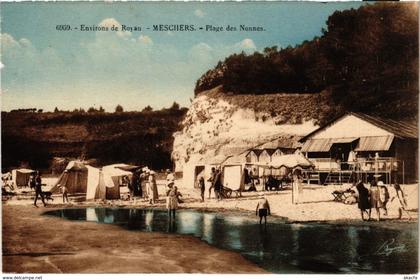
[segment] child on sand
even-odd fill
[[[205,184],[204,177],[200,177],[199,181],[198,183],[201,195],[201,201],[204,202],[205,190]]]
[[[68,189],[64,184],[63,186],[59,186],[63,197],[63,203],[67,202],[67,203],[69,202],[68,197]]]
[[[179,196],[182,196],[178,191],[176,186],[173,186],[172,188],[167,191],[167,198],[166,207],[168,211],[168,214],[169,218],[175,218],[176,209],[178,208],[178,200]]]

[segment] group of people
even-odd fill
[[[218,168],[212,167],[211,171],[211,175],[209,179],[207,181],[211,184],[208,191],[209,191],[208,199],[212,198],[211,197],[211,192],[213,188],[217,200],[219,201],[223,199],[223,192],[222,177],[222,173],[220,168]],[[199,176],[197,183],[197,186],[200,191],[201,199],[202,202],[204,202],[205,194],[205,180],[203,176]]]
[[[136,196],[143,198],[151,204],[158,202],[159,196],[156,181],[156,174],[154,171],[147,168],[140,169],[142,170],[134,172],[130,179],[127,175],[125,178],[125,183],[127,184],[130,194],[130,200],[134,200]]]
[[[390,199],[390,195],[387,186],[381,181],[377,182],[375,178],[370,182],[370,186],[369,190],[360,179],[356,184],[356,188],[358,192],[358,208],[360,209],[361,213],[362,220],[365,220],[364,214],[368,214],[368,221],[371,217],[371,213],[372,209],[376,209],[377,219],[379,222],[380,218],[380,210],[383,209],[384,211],[384,216],[388,215],[387,205]],[[393,184],[396,194],[391,200],[391,201],[398,197],[399,203],[399,218],[403,217],[402,216],[402,212],[405,211],[406,213],[407,203],[403,191],[398,183],[397,179],[395,179]]]

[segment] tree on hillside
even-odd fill
[[[384,117],[417,117],[418,106],[419,40],[418,3],[395,3],[387,2],[364,5],[359,8],[335,12],[327,19],[327,28],[322,30],[323,35],[297,45],[279,49],[275,46],[265,48],[262,53],[256,52],[250,55],[243,53],[231,55],[197,80],[195,94],[222,85],[224,91],[236,94],[262,94],[279,92],[288,93],[316,93],[330,89],[336,107],[349,111],[356,111],[380,115]]]
[[[115,109],[115,112],[118,113],[122,113],[124,110],[122,106],[118,104]]]
[[[172,110],[176,111],[180,109],[180,105],[176,102],[173,102],[172,107],[171,105],[170,110]]]
[[[153,110],[153,108],[149,105],[147,106],[144,108],[143,108],[142,112],[152,112]]]
[[[58,113],[59,111],[60,110],[56,107],[55,106],[54,113]]]

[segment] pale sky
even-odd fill
[[[329,3],[267,2],[186,3],[182,2],[174,3],[163,2],[159,3],[122,2],[118,3],[85,2],[71,3],[20,2],[14,3],[1,3],[1,69],[2,110],[22,108],[41,108],[50,112],[56,107],[67,110],[102,106],[111,113],[117,104],[121,104],[125,110],[140,110],[148,105],[156,109],[169,106],[175,101],[184,106],[189,106],[196,80],[204,73],[232,53],[262,51],[265,47],[275,45],[282,47],[292,46],[320,35],[327,19],[334,11],[360,7],[364,3],[356,2]],[[242,24],[250,26],[261,26],[266,30],[261,32],[207,32],[200,30],[192,32],[156,32],[144,29],[155,24],[193,24],[197,27],[209,25],[220,26],[238,26]],[[56,31],[56,25],[67,24],[80,29],[80,24],[102,26],[141,26],[144,30],[129,32],[108,32]]]

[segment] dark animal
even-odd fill
[[[46,191],[48,192],[42,192],[45,200],[54,200],[52,197],[52,192]]]

